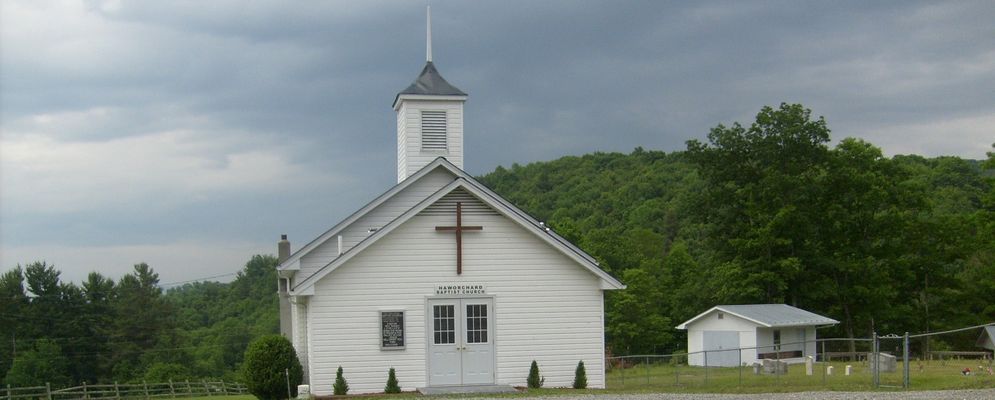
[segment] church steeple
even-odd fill
[[[432,60],[431,25],[430,9],[427,8],[426,51],[426,64],[414,82],[396,95],[393,106],[397,114],[398,153],[397,168],[399,183],[439,156],[444,157],[459,168],[463,169],[463,105],[468,95],[451,84],[440,75]]]

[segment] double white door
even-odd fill
[[[467,385],[490,384],[494,383],[493,300],[489,298],[468,298],[464,299],[432,299],[428,301],[428,318],[429,386],[450,385]]]

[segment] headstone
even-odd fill
[[[806,356],[805,361],[806,375],[810,376],[813,375],[814,358],[811,356]]]
[[[846,376],[850,376],[852,372],[852,365],[846,365],[845,370],[845,374]]]
[[[762,365],[759,363],[753,363],[753,373],[756,375],[760,375],[762,371]]]
[[[763,369],[764,374],[786,374],[788,365],[786,361],[767,359],[763,359],[762,361]]]
[[[883,372],[895,372],[897,369],[897,360],[895,356],[887,353],[873,353],[869,355],[870,368],[872,372],[876,371]]]
[[[826,369],[826,375],[832,375],[833,373],[834,367],[832,366],[828,366]]]
[[[297,399],[301,400],[305,400],[310,399],[310,389],[309,385],[303,384],[297,386],[298,392],[298,394]]]

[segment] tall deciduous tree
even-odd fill
[[[73,382],[69,370],[69,361],[62,353],[59,345],[52,340],[40,339],[35,342],[34,347],[20,354],[14,360],[13,365],[6,375],[5,382],[14,387],[44,386],[47,382],[56,388],[68,386]]]
[[[708,135],[708,144],[693,139],[687,143],[687,157],[695,164],[708,185],[698,199],[695,215],[712,228],[708,233],[710,247],[717,249],[720,274],[736,280],[735,286],[730,287],[720,295],[737,301],[786,302],[797,304],[799,283],[805,279],[802,273],[806,266],[803,262],[811,251],[805,239],[813,235],[812,214],[818,212],[812,204],[818,189],[815,183],[824,173],[828,157],[829,128],[823,118],[813,119],[809,110],[798,104],[783,104],[778,108],[764,107],[748,129],[735,122],[732,127],[716,126]]]

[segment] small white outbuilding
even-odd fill
[[[736,366],[753,363],[766,358],[787,360],[816,355],[816,327],[839,324],[836,320],[784,304],[749,304],[745,305],[718,305],[675,327],[688,332],[688,364],[698,366]]]

